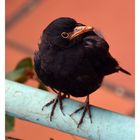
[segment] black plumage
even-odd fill
[[[53,104],[53,108],[50,117],[51,120],[52,118],[56,104],[59,100],[61,111],[63,110],[62,100],[63,96],[60,94],[63,93],[66,95],[71,95],[75,97],[80,97],[87,96],[86,104],[74,112],[75,113],[84,108],[83,114],[78,124],[78,128],[82,122],[87,109],[90,119],[91,115],[89,105],[89,95],[100,87],[103,80],[104,76],[120,71],[130,75],[131,74],[119,66],[118,62],[113,58],[109,52],[109,46],[105,39],[99,35],[95,31],[91,26],[87,26],[83,24],[76,22],[73,18],[63,17],[55,20],[48,25],[43,32],[39,46],[39,50],[35,52],[34,62],[35,64],[35,70],[37,74],[39,79],[46,85],[50,87],[55,90],[59,91],[58,93],[58,97],[46,104],[43,108],[48,105]]]

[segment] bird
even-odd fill
[[[120,71],[126,74],[131,75],[128,71],[122,68],[117,61],[111,54],[109,51],[109,45],[102,35],[96,31],[96,30],[93,26],[89,26],[82,23],[78,22],[74,19],[70,17],[61,17],[54,20],[44,29],[40,38],[40,41],[38,45],[38,50],[35,51],[34,56],[34,68],[37,75],[41,82],[52,89],[57,94],[56,98],[45,104],[42,108],[43,111],[45,107],[52,105],[52,109],[50,115],[50,120],[51,122],[54,115],[54,111],[58,102],[61,112],[65,115],[63,111],[63,104],[62,100],[66,97],[71,97],[69,96],[78,97],[86,97],[85,103],[79,108],[74,111],[70,116],[82,110],[83,112],[77,126],[77,128],[82,124],[85,114],[88,113],[91,122],[92,124],[92,118],[90,109],[89,98],[90,94],[94,92],[101,87],[103,79],[106,76]]]

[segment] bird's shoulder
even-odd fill
[[[92,35],[88,36],[83,39],[84,45],[84,47],[91,50],[92,51],[93,51],[96,50],[94,51],[107,52],[109,49],[109,45],[105,40],[105,39],[97,35]]]

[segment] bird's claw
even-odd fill
[[[71,116],[76,113],[83,109],[83,112],[79,122],[77,126],[78,129],[79,127],[82,123],[85,115],[87,111],[90,119],[91,124],[92,122],[92,117],[90,109],[89,101],[88,97],[89,98],[88,96],[87,99],[84,105],[76,110],[71,114],[69,115]]]
[[[58,93],[57,97],[46,104],[42,107],[42,110],[44,110],[44,108],[49,106],[49,105],[53,104],[52,107],[52,109],[50,115],[50,121],[52,121],[52,116],[53,118],[55,107],[56,109],[56,104],[59,103],[59,106],[61,111],[63,115],[65,115],[63,111],[63,108],[62,99],[65,97],[61,96],[61,93]]]

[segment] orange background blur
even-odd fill
[[[37,45],[42,31],[51,21],[59,17],[66,16],[71,17],[84,24],[91,25],[101,32],[107,41],[110,45],[110,51],[113,56],[118,60],[121,66],[131,72],[132,76],[129,76],[122,73],[118,73],[105,77],[104,82],[102,87],[93,94],[91,94],[91,104],[117,112],[124,114],[129,115],[134,117],[134,56],[134,0],[92,0],[68,0],[70,1],[62,0],[21,0],[17,1],[13,0],[6,0],[6,72],[13,70],[17,63],[22,59],[29,56],[33,57],[33,52],[37,49]],[[52,129],[22,120],[16,119],[14,130],[6,133],[7,136],[11,136],[25,140],[38,140],[54,138],[56,140],[80,140],[84,139]],[[33,81],[29,81],[27,84],[34,86],[36,85]],[[86,98],[79,98],[76,100],[84,101]],[[115,88],[111,88],[109,85],[113,86]]]

